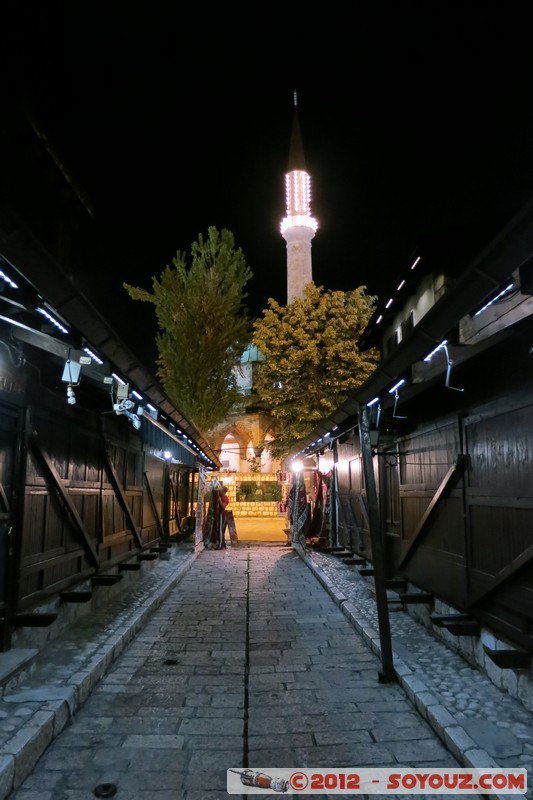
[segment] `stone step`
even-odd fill
[[[402,602],[406,604],[430,604],[433,600],[433,595],[429,593],[423,592],[409,592],[405,593],[399,593],[399,597]]]
[[[57,614],[53,613],[21,613],[14,616],[14,627],[47,627],[54,623],[57,618]]]
[[[96,575],[91,577],[91,585],[113,585],[119,582],[124,576],[117,574],[115,575]]]
[[[93,594],[89,591],[64,591],[60,593],[60,598],[61,602],[66,603],[84,603],[89,602],[92,598]]]
[[[532,654],[526,651],[518,649],[494,649],[484,646],[483,649],[488,656],[496,665],[502,669],[515,669],[528,668],[531,662]]]

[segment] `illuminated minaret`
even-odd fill
[[[287,305],[296,298],[303,297],[305,286],[313,280],[312,273],[311,243],[319,224],[311,215],[311,179],[306,169],[301,139],[297,107],[297,93],[294,91],[294,112],[289,161],[289,170],[285,177],[286,199],[286,215],[280,225],[281,233],[287,244]]]

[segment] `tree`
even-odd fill
[[[310,432],[316,424],[342,405],[350,393],[367,379],[378,363],[377,350],[359,352],[357,342],[374,309],[375,298],[365,294],[365,286],[348,292],[327,291],[311,282],[306,287],[304,297],[295,299],[291,304],[282,307],[272,298],[262,317],[254,322],[253,341],[266,359],[261,365],[257,381],[257,393],[279,424],[279,432],[271,446],[273,454],[277,457],[283,457],[291,446]]]
[[[235,248],[233,234],[229,231],[209,227],[206,241],[200,233],[197,241],[191,245],[191,263],[188,267],[186,255],[179,250],[170,267],[166,266],[159,278],[152,277],[153,292],[124,283],[124,287],[133,299],[154,303],[159,331],[156,337],[158,374],[167,393],[183,414],[202,431],[209,431],[224,418],[240,397],[233,370],[240,362],[241,356],[251,337],[251,324],[243,303],[245,296],[244,287],[252,276],[241,250]]]

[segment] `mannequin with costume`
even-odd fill
[[[225,509],[229,502],[225,487],[218,483],[212,487],[207,514],[205,518],[203,529],[203,535],[204,547],[207,549],[225,549],[224,537],[225,525]]]
[[[226,509],[229,503],[229,498],[227,494],[227,488],[222,485],[219,489],[219,496],[218,500],[220,508],[220,549],[225,549],[225,534],[227,523]]]

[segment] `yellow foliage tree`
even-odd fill
[[[362,384],[374,370],[378,362],[377,350],[359,351],[357,342],[374,310],[376,298],[365,294],[365,286],[351,291],[327,291],[311,282],[306,287],[304,297],[296,299],[287,306],[281,306],[271,298],[262,317],[254,321],[253,341],[266,359],[261,364],[256,386],[257,394],[279,424],[279,432],[270,446],[275,457],[283,457],[291,446],[309,433],[316,424],[342,405],[352,391]]]

